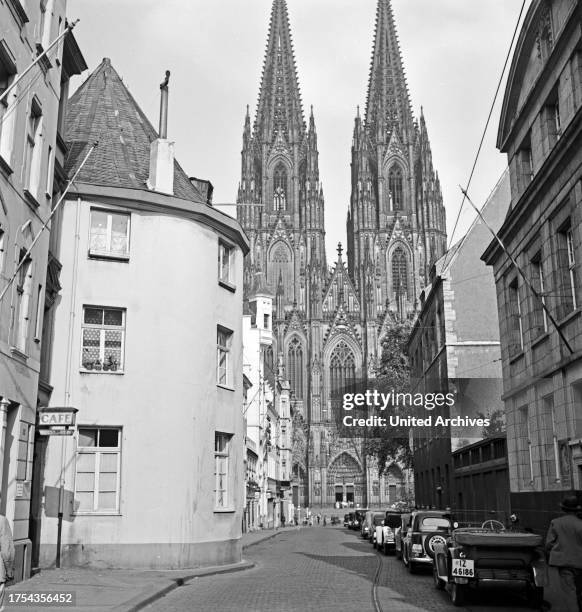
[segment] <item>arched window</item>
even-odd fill
[[[273,293],[277,291],[280,278],[283,280],[284,294],[286,302],[292,303],[294,298],[293,285],[293,264],[291,251],[287,245],[281,241],[277,241],[273,246],[269,252],[267,274],[268,282]]]
[[[408,297],[408,273],[406,256],[402,248],[397,247],[392,254],[392,282],[394,294],[398,297]]]
[[[335,348],[332,353],[330,361],[330,394],[332,398],[336,398],[344,393],[353,391],[356,383],[356,369],[354,356],[352,351],[344,341],[341,341]]]
[[[388,180],[388,185],[392,200],[392,210],[403,210],[403,177],[401,168],[396,163],[390,168]]]
[[[294,337],[289,344],[287,364],[287,377],[290,383],[290,389],[294,394],[296,399],[301,400],[303,399],[303,353],[301,344],[298,338]]]
[[[286,167],[280,161],[275,168],[273,178],[273,186],[274,210],[286,210],[288,180]]]

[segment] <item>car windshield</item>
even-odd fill
[[[420,526],[420,531],[445,531],[450,529],[450,523],[449,519],[440,517],[426,517],[422,519]]]
[[[381,514],[375,514],[373,517],[373,522],[374,526],[380,525],[382,522],[384,518],[384,514],[380,513]]]
[[[401,523],[401,519],[399,514],[386,514],[385,519],[385,525],[393,529],[400,527]]]

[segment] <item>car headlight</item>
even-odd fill
[[[412,544],[412,552],[414,553],[418,553],[422,552],[422,545],[420,544]]]

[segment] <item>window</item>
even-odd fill
[[[13,140],[15,121],[17,97],[16,87],[7,97],[0,102],[0,156],[10,165],[13,145]],[[16,60],[4,40],[0,40],[0,95],[4,93],[8,87],[12,84],[16,77],[17,70],[16,65]]]
[[[32,476],[33,452],[34,448],[34,426],[28,423],[22,422],[19,429],[18,454],[16,481],[32,481]]]
[[[533,179],[534,175],[534,169],[531,142],[531,137],[529,134],[522,143],[520,149],[516,152],[517,160],[518,183],[521,191],[525,190],[526,188]]]
[[[30,257],[26,257],[26,251],[22,248],[19,263],[20,267],[17,278],[16,295],[17,308],[16,311],[18,316],[16,329],[15,344],[16,348],[23,353],[25,353],[29,329],[30,311],[30,303],[33,289],[32,288],[32,261]]]
[[[36,342],[40,342],[41,337],[42,333],[42,316],[44,308],[42,288],[42,285],[38,285],[37,294],[37,306],[35,322],[35,327],[34,338]]]
[[[129,258],[130,215],[126,213],[121,213],[111,212],[100,209],[91,209],[89,254],[93,256],[108,257],[125,259]]]
[[[391,210],[403,210],[403,184],[402,171],[399,166],[395,164],[391,168],[389,172],[388,183],[391,201]]]
[[[523,332],[521,306],[519,296],[519,288],[517,279],[515,279],[508,285],[507,294],[508,314],[509,348],[510,355],[513,355],[523,350]]]
[[[119,513],[121,434],[121,428],[87,428],[80,426],[78,430],[75,481],[75,500],[78,505],[76,513]]]
[[[32,100],[26,126],[26,135],[23,184],[28,192],[36,199],[38,190],[40,174],[40,165],[42,150],[42,107],[38,98],[35,95]]]
[[[125,313],[125,309],[85,306],[83,312],[82,339],[82,360],[81,365],[84,370],[90,370],[100,372],[108,372],[123,371],[124,365]]]
[[[532,279],[531,280],[533,286],[539,297],[532,295],[532,330],[534,337],[539,335],[548,331],[547,314],[545,310],[546,301],[544,293],[545,286],[541,253],[539,251],[534,257],[531,262]]]
[[[232,268],[234,257],[234,249],[229,245],[219,240],[218,259],[218,273],[219,281],[231,284],[234,276]]]
[[[270,328],[270,315],[268,314],[264,314],[264,326],[263,326],[265,330],[269,330]]]
[[[229,486],[229,454],[232,435],[221,433],[215,433],[215,508],[220,509],[226,509],[231,504]]]
[[[558,318],[562,318],[577,308],[577,275],[574,242],[572,230],[569,220],[557,233],[557,253],[559,272],[558,279],[560,284],[558,292],[559,297],[558,301]]]
[[[49,145],[47,156],[47,172],[45,189],[45,193],[46,197],[51,198],[52,196],[52,189],[54,174],[54,153],[53,148]]]
[[[290,385],[290,389],[296,400],[302,400],[304,396],[303,389],[303,352],[300,340],[295,336],[290,342],[288,350],[287,373]]]
[[[287,191],[287,185],[288,181],[286,168],[283,163],[279,163],[275,168],[273,178],[273,186],[274,208],[275,211],[286,209]]]
[[[392,277],[393,291],[397,298],[403,297],[406,298],[408,294],[408,273],[406,256],[402,248],[398,247],[394,251],[392,257]]]
[[[232,343],[233,332],[222,327],[218,326],[217,329],[217,383],[226,386],[231,384],[230,360],[230,354]]]

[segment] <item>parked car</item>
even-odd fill
[[[344,516],[344,526],[350,529],[352,528],[355,517],[355,513],[349,513]]]
[[[384,552],[384,554],[388,554],[394,550],[395,540],[395,530],[401,523],[401,516],[399,512],[394,510],[387,510],[384,514],[384,518],[382,524],[376,526],[376,547],[380,550]]]
[[[395,552],[395,556],[400,559],[402,558],[403,540],[406,535],[407,530],[410,522],[411,513],[408,512],[400,515],[400,525],[394,530]]]
[[[480,528],[463,528],[454,530],[445,543],[436,543],[435,548],[435,557],[433,561],[433,575],[436,589],[447,589],[455,606],[463,606],[469,589],[478,589],[480,585],[513,587],[525,590],[530,604],[540,610],[543,604],[543,594],[548,578],[542,536],[530,533],[524,533],[501,530],[496,531]]]
[[[383,526],[385,517],[385,512],[379,512],[373,514],[372,521],[372,528],[371,535],[370,539],[374,548],[377,549],[377,528]]]
[[[372,535],[375,534],[375,530],[374,517],[378,517],[380,522],[384,516],[384,512],[380,511],[371,511],[366,512],[361,528],[361,534],[363,538],[372,540]]]
[[[435,545],[440,544],[445,545],[448,538],[451,534],[454,527],[458,527],[458,523],[453,524],[452,516],[449,511],[428,510],[411,512],[406,534],[402,539],[402,559],[410,573],[414,573],[420,566],[431,567],[435,552]]]
[[[364,519],[367,509],[359,509],[355,511],[354,516],[354,521],[351,528],[355,530],[359,530]]]

